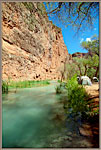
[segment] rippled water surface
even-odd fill
[[[60,96],[55,94],[55,84],[51,84],[51,85],[43,87],[31,88],[22,89],[18,89],[16,93],[12,92],[9,92],[9,94],[4,94],[2,97],[2,128],[3,140],[2,138],[3,143],[2,146],[6,148],[12,147],[17,148],[30,148],[61,147],[76,147],[76,144],[80,145],[81,142],[81,148],[84,143],[87,147],[91,147],[91,143],[86,139],[81,137],[73,132],[72,132],[74,127],[74,130],[76,126],[69,119],[69,122],[66,122],[60,118],[64,118],[62,117],[58,117],[59,112],[61,112],[60,114],[63,114],[62,110],[63,108],[62,104],[59,101]],[[63,136],[67,134],[69,136]],[[77,139],[78,136],[78,141]]]

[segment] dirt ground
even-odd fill
[[[92,116],[89,120],[84,122],[84,123],[80,129],[81,136],[82,135],[88,137],[92,140],[93,146],[93,147],[98,148],[99,146],[99,114],[95,115],[93,113],[94,111],[99,110],[99,84],[96,83],[91,86],[85,86],[85,88],[87,92],[89,95],[90,106],[92,106]]]
[[[91,85],[93,86],[85,86],[85,88],[90,97],[89,96],[89,100],[92,100],[92,104],[91,105],[93,106],[93,110],[95,110],[99,108],[99,84],[97,83],[93,84]]]
[[[91,85],[93,86],[90,86],[86,85],[85,88],[89,95],[90,94],[92,97],[97,96],[99,95],[99,90],[98,92],[99,86],[99,84],[97,83],[93,84]]]

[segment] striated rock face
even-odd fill
[[[61,29],[52,24],[52,22],[48,20],[44,5],[43,3],[37,2],[38,3],[33,2],[27,3],[29,2],[3,2],[2,5],[2,77],[4,80],[9,78],[13,80],[35,80],[56,79],[60,79],[61,77],[60,69],[69,55],[66,47],[64,43],[62,34]]]

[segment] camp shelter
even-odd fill
[[[80,76],[82,77],[77,77],[78,81],[78,83],[82,84],[83,85],[90,85],[91,87],[92,83],[89,77],[87,76]]]
[[[97,77],[93,77],[93,82],[99,82],[98,78]]]
[[[92,83],[89,77],[87,76],[81,76],[81,81],[82,85],[90,85],[91,87]]]

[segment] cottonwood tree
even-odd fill
[[[89,56],[88,60],[89,64],[89,71],[92,70],[94,71],[92,72],[95,72],[94,76],[98,77],[99,73],[99,39],[95,34],[91,39],[91,41],[83,41],[81,44],[82,47],[88,51]]]
[[[99,56],[99,37],[98,39],[97,35],[93,35],[95,36],[91,37],[91,41],[83,41],[81,44],[82,48],[86,49],[91,57],[92,56],[95,54]]]
[[[87,75],[87,70],[89,66],[88,59],[82,58],[76,58],[78,57],[74,58],[73,59],[74,64],[78,67],[79,73],[80,76],[84,76]]]
[[[77,66],[78,70],[77,68],[77,74],[80,76],[89,76],[91,78],[95,77],[94,76],[98,77],[99,73],[99,59],[98,55],[94,54],[96,55],[91,56],[93,57],[89,56],[88,58],[74,58],[73,61],[74,65],[75,63],[73,73],[75,69]]]
[[[48,16],[53,17],[54,17],[54,21],[56,19],[60,23],[64,24],[66,27],[70,25],[75,28],[77,32],[83,29],[84,30],[87,26],[92,27],[93,27],[93,24],[94,18],[95,20],[99,13],[99,2],[46,2],[45,4]]]
[[[72,76],[73,77],[75,74],[79,75],[80,73],[80,72],[77,65],[73,62],[71,63],[67,63],[66,68],[67,72],[66,70],[67,75],[66,73],[67,77],[66,75],[67,79],[66,77],[67,81],[69,78],[70,80]]]
[[[61,74],[61,82],[65,80],[66,80],[67,76],[67,64],[69,60],[69,56],[68,55],[62,63],[60,69],[59,67],[59,71]]]

